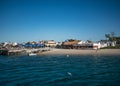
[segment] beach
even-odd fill
[[[106,49],[92,50],[88,50],[84,49],[78,50],[80,49],[76,50],[78,49],[50,49],[50,51],[42,52],[43,53],[38,53],[38,55],[120,55],[120,49]]]

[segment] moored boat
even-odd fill
[[[28,56],[36,56],[38,54],[34,53],[29,53]]]

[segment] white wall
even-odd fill
[[[99,49],[100,47],[100,43],[93,43],[93,45],[93,49]],[[94,46],[98,46],[96,47],[94,47]]]

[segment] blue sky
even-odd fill
[[[101,39],[105,39],[104,34],[106,33],[115,32],[117,36],[120,36],[120,0],[0,0],[0,42],[6,41],[17,42],[31,41],[48,40],[52,39],[58,41],[63,41],[67,39],[74,38],[72,39],[88,40],[97,41]]]

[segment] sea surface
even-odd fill
[[[0,86],[120,86],[120,56],[74,56],[58,55],[54,56],[50,55],[52,56],[9,56],[0,56]]]

